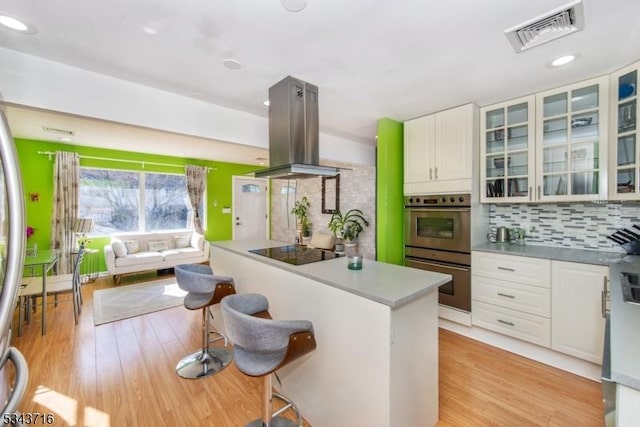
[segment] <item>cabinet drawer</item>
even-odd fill
[[[546,318],[492,305],[477,301],[472,301],[472,324],[481,327],[526,341],[546,347],[550,347],[550,320]]]
[[[516,310],[519,311],[549,318],[550,316],[550,289],[534,286],[525,285],[474,275],[472,277],[472,299],[478,301]]]
[[[551,260],[525,257],[473,251],[472,254],[472,272],[475,275],[518,283],[546,288],[550,288],[551,274]]]

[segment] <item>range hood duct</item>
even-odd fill
[[[337,168],[323,166],[319,166],[319,126],[318,87],[293,77],[288,76],[269,89],[269,146],[270,168],[255,172],[255,177],[264,178],[279,178],[283,179],[308,178],[319,176],[334,176],[339,172]]]

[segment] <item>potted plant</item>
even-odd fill
[[[290,212],[297,217],[298,225],[298,230],[301,231],[303,237],[309,237],[311,229],[311,223],[308,214],[308,209],[310,208],[310,204],[306,196],[303,196],[301,200],[296,201],[294,206]]]
[[[361,210],[357,209],[352,209],[343,214],[338,210],[332,214],[328,227],[338,239],[344,239],[347,244],[350,244],[356,240],[362,232],[369,224]]]

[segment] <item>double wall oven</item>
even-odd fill
[[[452,281],[439,287],[439,304],[469,312],[471,311],[471,198],[470,194],[447,195],[405,196],[404,224],[405,228],[405,266],[453,275]]]

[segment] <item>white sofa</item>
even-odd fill
[[[172,268],[176,265],[181,264],[199,263],[208,261],[209,255],[209,245],[201,234],[189,231],[179,232],[132,233],[112,235],[110,244],[104,247],[104,253],[107,270],[114,278],[116,285],[120,282],[121,276],[124,274]]]

